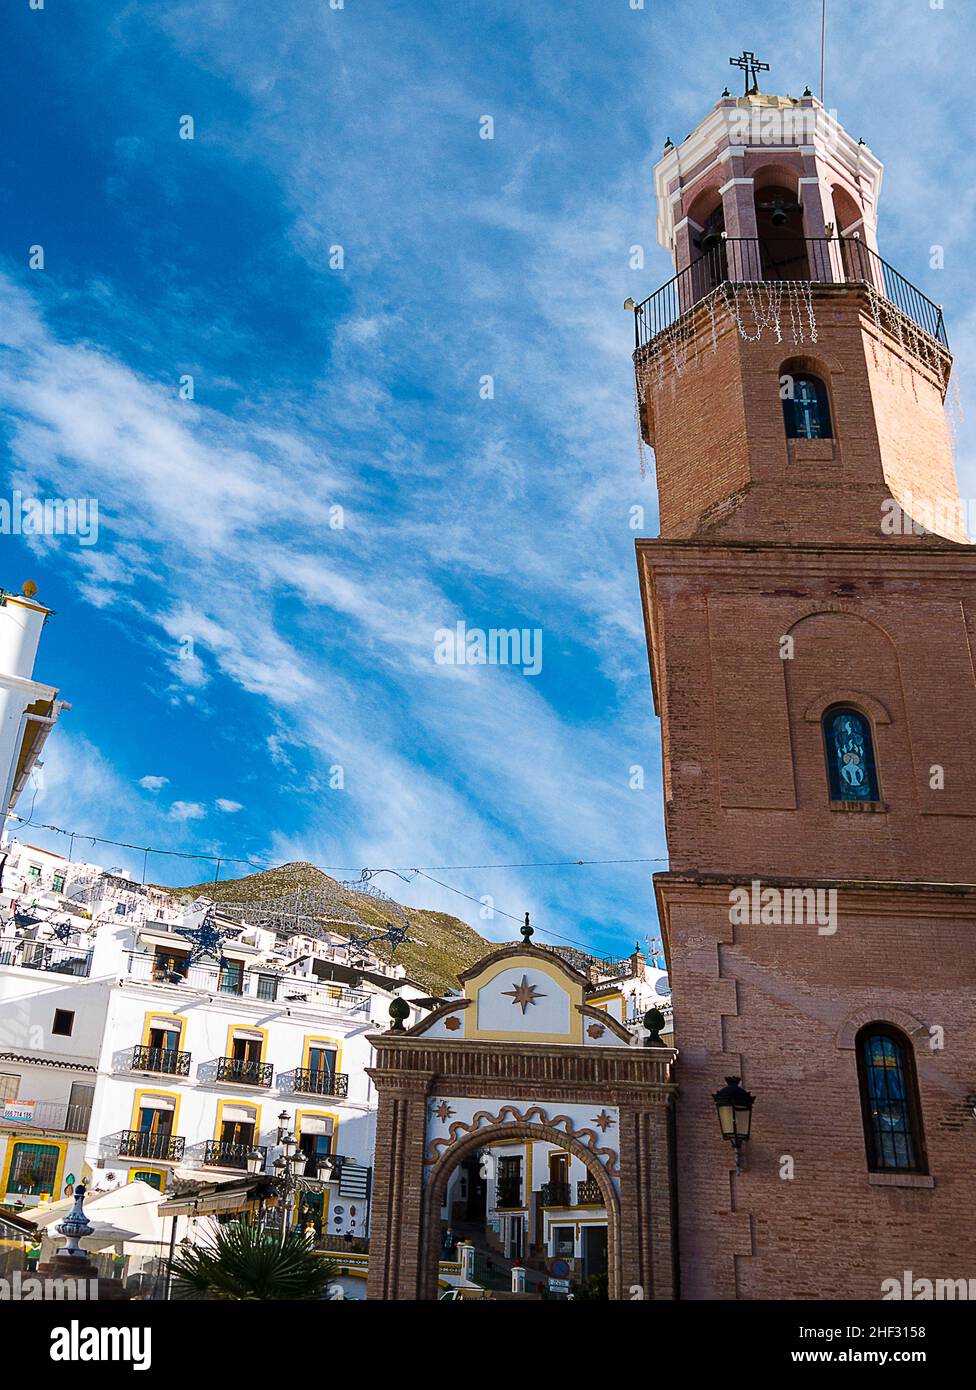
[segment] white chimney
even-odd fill
[[[0,795],[0,822],[12,810],[29,777],[51,728],[63,709],[71,707],[57,699],[58,689],[33,680],[33,671],[42,629],[51,611],[35,600],[36,586],[29,580],[18,595],[0,590]]]

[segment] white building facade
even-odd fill
[[[300,1197],[293,1219],[323,1235],[367,1235],[375,1098],[366,1070],[372,1058],[367,1035],[385,1027],[394,994],[408,1000],[414,1021],[426,1012],[423,989],[338,936],[328,942],[302,936],[284,941],[263,928],[221,921],[206,902],[187,908],[168,895],[89,865],[64,866],[64,892],[56,893],[42,879],[60,870],[45,864],[37,894],[28,902],[20,891],[25,869],[38,860],[32,846],[13,846],[7,860],[0,953],[0,1203],[23,1207],[58,1199],[84,1177],[95,1191],[138,1180],[169,1194],[188,1181],[243,1177],[256,1150],[263,1172],[271,1172],[280,1127],[294,1132],[308,1161],[306,1175],[328,1179]]]

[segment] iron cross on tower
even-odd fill
[[[729,59],[730,64],[744,70],[745,78],[745,95],[758,94],[759,90],[758,77],[759,72],[763,71],[768,72],[770,69],[768,64],[758,61],[754,53],[750,51],[744,51],[740,58],[733,57]]]

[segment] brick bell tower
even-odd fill
[[[971,1277],[976,1218],[976,554],[967,540],[944,409],[951,365],[941,310],[880,256],[876,234],[882,164],[814,99],[767,96],[753,89],[743,98],[724,97],[679,147],[668,146],[655,171],[659,240],[673,254],[676,278],[637,308],[636,381],[643,437],[655,452],[661,536],[636,542],[655,706],[661,720],[669,870],[654,877],[672,983],[679,1084],[676,1169],[682,1298],[882,1298],[910,1279]],[[732,1146],[723,1143],[713,1094],[733,1076],[756,1098],[738,1175]]]

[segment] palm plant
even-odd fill
[[[328,1288],[338,1275],[336,1263],[313,1253],[300,1233],[292,1232],[284,1239],[249,1223],[234,1222],[219,1226],[204,1242],[186,1246],[168,1263],[174,1277],[173,1293],[176,1298],[246,1301],[263,1300],[319,1300],[326,1297]]]

